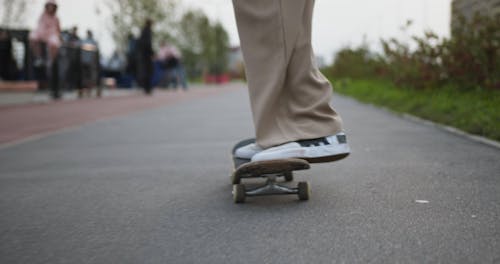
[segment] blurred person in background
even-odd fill
[[[65,75],[66,81],[66,85],[69,90],[77,89],[81,89],[82,83],[80,53],[80,38],[78,34],[78,26],[73,26],[70,30],[66,40],[67,41],[63,42],[63,47],[67,49],[66,55],[69,60],[69,67]]]
[[[176,90],[180,82],[184,90],[187,90],[187,84],[185,76],[185,72],[182,63],[182,56],[180,52],[177,47],[165,41],[162,41],[158,54],[157,58],[161,63],[165,71],[165,73],[162,79],[162,84],[164,84],[166,88],[169,88],[172,83]]]
[[[41,66],[44,62],[42,56],[43,56],[42,45],[43,44],[47,45],[48,52],[47,57],[48,61],[47,62],[49,66],[54,60],[57,56],[59,48],[61,45],[61,41],[60,37],[61,33],[60,23],[59,19],[56,15],[57,10],[58,6],[55,0],[48,0],[45,5],[44,10],[38,21],[38,24],[36,29],[30,33],[29,37],[31,48],[34,54],[35,60],[34,62],[35,66]]]
[[[115,50],[112,55],[107,62],[107,63],[104,64],[103,68],[103,73],[104,77],[108,78],[112,78],[114,79],[116,83],[118,83],[126,67],[126,62],[125,58],[121,55],[119,51]]]
[[[68,41],[71,46],[78,46],[80,42],[80,38],[78,34],[78,28],[77,26],[73,26],[70,31]]]
[[[8,31],[0,28],[0,80],[12,80],[16,79],[16,74],[18,70],[17,65],[14,59],[12,49],[12,42]]]
[[[83,97],[85,91],[87,95],[90,96],[91,89],[96,86],[98,82],[99,60],[99,50],[97,41],[94,39],[93,34],[91,30],[87,30],[87,34],[86,38],[81,41],[80,49],[81,66],[81,73],[82,77],[81,86],[79,90],[79,97]],[[99,88],[97,96],[100,96],[100,90]]]
[[[139,84],[143,87],[145,94],[150,95],[152,94],[152,86],[153,66],[153,62],[154,52],[152,44],[152,31],[153,21],[150,19],[146,19],[145,23],[142,29],[141,34],[138,41],[138,46],[137,53],[138,59],[137,63],[138,69],[138,74]]]
[[[97,48],[98,44],[96,40],[95,40],[93,36],[93,32],[91,30],[87,30],[86,38],[81,42],[83,46],[84,45],[87,44],[96,46]]]
[[[131,76],[136,76],[137,72],[136,70],[137,52],[137,40],[132,33],[129,33],[127,37],[127,43],[126,56],[127,60],[126,73]]]

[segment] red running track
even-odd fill
[[[143,110],[155,108],[188,100],[205,97],[218,94],[235,89],[235,85],[226,85],[228,86],[200,88],[192,89],[187,92],[180,91],[178,92],[157,92],[152,96],[147,96],[140,94],[136,94],[124,96],[95,99],[88,99],[69,101],[54,102],[43,104],[30,104],[18,106],[10,106],[0,107],[0,145],[11,145],[34,137],[38,137],[61,130],[82,125],[83,124],[113,117],[120,116]]]

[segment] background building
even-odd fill
[[[453,29],[458,23],[458,18],[462,15],[467,19],[471,19],[475,13],[479,13],[483,15],[487,15],[491,16],[500,15],[500,0],[453,0],[452,5],[452,14],[451,18],[452,18],[451,24]]]

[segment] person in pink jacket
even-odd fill
[[[61,45],[61,34],[60,23],[58,18],[56,14],[57,10],[57,4],[55,0],[48,0],[45,5],[44,11],[40,17],[38,23],[37,28],[31,32],[29,37],[32,49],[34,53],[35,59],[35,64],[40,63],[41,61],[42,50],[41,49],[41,43],[46,43],[48,50],[48,57],[50,63],[56,58],[59,48]]]

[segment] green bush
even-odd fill
[[[338,52],[330,71],[331,76],[339,78],[368,78],[381,77],[390,80],[399,87],[409,87],[417,89],[433,89],[444,86],[450,85],[462,90],[473,90],[481,88],[500,90],[500,16],[492,17],[476,15],[470,21],[461,17],[459,24],[454,27],[451,39],[440,38],[432,32],[425,32],[423,37],[414,36],[412,40],[416,47],[410,49],[410,44],[402,42],[396,39],[382,40],[383,53],[378,55],[373,53],[364,45],[358,48],[345,48]],[[410,26],[410,21],[406,28]]]
[[[366,44],[364,44],[359,47],[355,49],[348,48],[348,47],[341,50],[337,53],[333,64],[330,70],[331,74],[335,76],[341,77],[358,78],[374,78],[379,75],[382,68],[379,59],[377,59],[377,55],[371,52]]]
[[[495,17],[481,16],[477,14],[470,21],[460,18],[460,24],[452,30],[452,38],[441,43],[442,49],[441,54],[443,69],[443,74],[453,82],[465,88],[485,87],[487,88],[500,89],[500,14]]]
[[[386,80],[354,80],[345,79],[333,82],[336,92],[356,98],[361,101],[386,107],[397,112],[409,113],[419,117],[455,127],[468,132],[500,141],[500,93],[497,91],[484,89],[472,91],[460,91],[453,87],[443,87],[440,89],[428,90],[402,89]]]
[[[411,45],[394,39],[382,40],[383,53],[375,54],[364,45],[358,48],[346,48],[338,52],[332,66],[324,73],[331,78],[337,91],[363,101],[386,107],[399,112],[409,113],[426,119],[456,127],[468,132],[500,140],[500,15],[494,18],[477,16],[468,21],[462,18],[453,30],[452,37],[448,39],[442,39],[432,32],[427,32],[421,37],[413,37]]]

